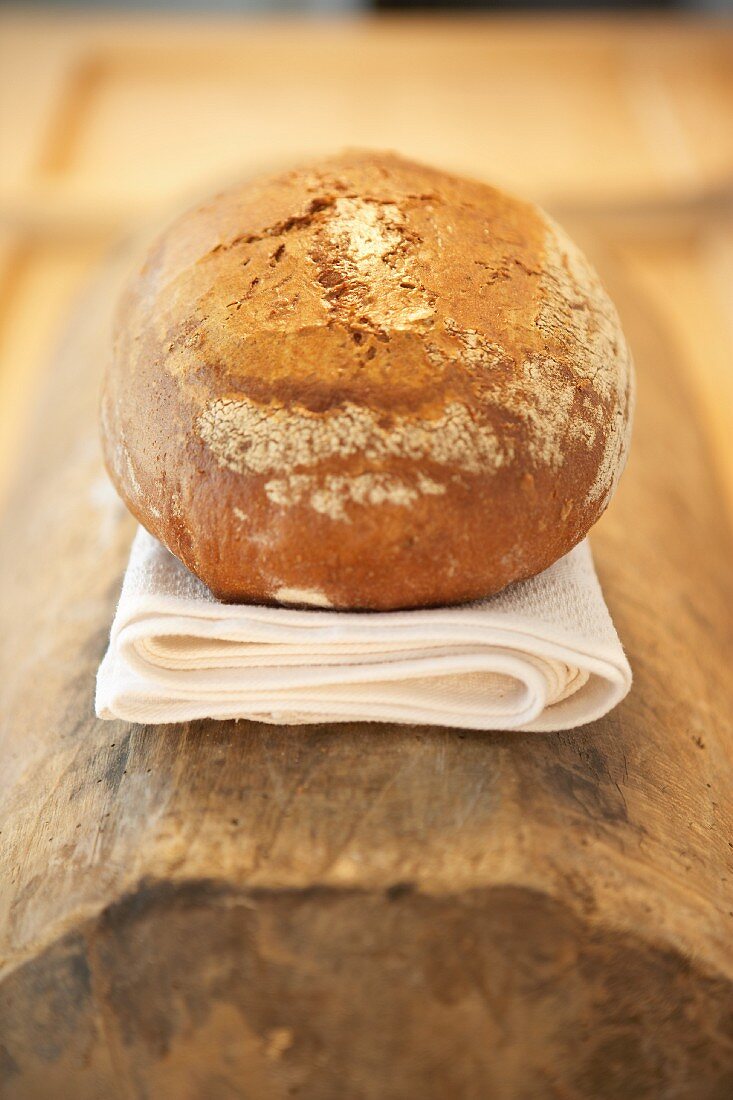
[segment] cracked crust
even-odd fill
[[[559,227],[537,208],[481,184],[450,176],[388,154],[356,152],[254,181],[220,195],[185,215],[162,235],[123,296],[101,409],[107,467],[121,495],[138,519],[225,600],[288,602],[282,593],[315,592],[336,608],[388,609],[456,602],[483,596],[545,568],[582,538],[607,505],[625,460],[632,403],[632,365],[616,313],[589,264]]]

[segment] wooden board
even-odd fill
[[[97,721],[92,714],[94,675],[104,649],[132,527],[102,478],[95,436],[96,393],[116,272],[86,301],[48,375],[0,547],[0,783],[2,919],[0,996],[1,1078],[7,1096],[304,1097],[629,1097],[726,1097],[733,1078],[730,1020],[733,1009],[733,728],[729,682],[733,617],[729,538],[699,421],[690,402],[673,338],[595,230],[580,222],[571,228],[596,258],[621,306],[640,374],[635,448],[620,494],[593,539],[603,585],[637,677],[631,695],[613,714],[583,730],[551,737],[361,724],[296,728],[205,721],[158,728]]]
[[[105,1097],[408,1100],[726,1098],[733,1092],[733,758],[731,527],[733,521],[731,219],[733,84],[731,28],[698,22],[537,20],[288,24],[147,17],[0,14],[0,344],[0,756],[0,1097]],[[640,396],[634,451],[618,500],[593,537],[601,579],[637,678],[631,696],[608,718],[582,731],[549,737],[368,725],[281,729],[263,725],[202,722],[158,729],[93,719],[93,678],[105,644],[133,527],[102,477],[95,428],[98,376],[107,345],[107,319],[128,250],[93,274],[113,241],[213,181],[346,142],[385,145],[506,184],[546,202],[594,257],[619,306],[639,368]],[[62,347],[49,359],[58,326],[90,277]]]
[[[391,147],[459,171],[477,173],[546,201],[615,202],[679,198],[726,187],[733,169],[729,127],[733,101],[730,25],[680,20],[481,19],[241,20],[161,16],[60,17],[48,13],[4,15],[3,86],[17,114],[9,111],[7,125],[15,148],[0,177],[2,200],[47,217],[60,210],[80,223],[98,222],[246,169],[352,145]]]

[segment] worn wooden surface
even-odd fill
[[[597,51],[582,70],[594,96],[566,94],[565,158],[546,164],[505,154],[499,142],[533,123],[516,86],[485,141],[461,148],[474,173],[500,178],[497,163],[551,205],[595,260],[619,306],[639,369],[636,445],[618,499],[592,539],[604,588],[636,675],[633,693],[613,714],[586,730],[550,737],[364,725],[287,729],[243,723],[200,723],[158,728],[95,721],[91,698],[130,540],[132,526],[102,478],[95,435],[97,387],[108,314],[127,251],[108,265],[73,317],[64,344],[29,395],[52,330],[71,293],[120,227],[195,181],[190,126],[220,171],[255,161],[200,124],[216,106],[241,145],[248,76],[233,61],[215,78],[215,32],[172,32],[161,67],[162,29],[143,40],[115,25],[71,23],[51,41],[38,37],[43,74],[28,93],[30,119],[72,71],[82,75],[58,109],[68,137],[1,184],[0,201],[13,230],[5,295],[2,424],[11,483],[0,540],[0,1096],[18,1098],[349,1098],[356,1100],[594,1098],[726,1098],[733,1092],[733,880],[733,588],[727,507],[733,500],[728,409],[733,341],[725,279],[733,254],[726,146],[715,127],[731,114],[724,36],[572,29]],[[629,131],[626,116],[606,124],[618,143],[601,171],[580,162],[592,123],[613,117],[620,61],[632,56],[649,59],[638,71],[654,126]],[[551,80],[541,40],[502,22],[483,39],[488,80],[510,80],[520,62],[538,75],[534,101]],[[294,42],[262,27],[255,75],[276,56],[293,83],[320,68],[353,31],[332,31],[303,59]],[[469,69],[462,99],[403,149],[449,164],[447,127],[479,80]],[[288,97],[276,98],[263,111],[282,124],[260,135],[257,156],[284,152]],[[155,120],[177,118],[187,49],[202,65],[175,140]],[[420,33],[423,98],[441,39]],[[22,449],[6,444],[22,409],[33,405],[33,424]],[[346,111],[364,142],[371,116],[350,91]],[[121,122],[130,103],[152,104],[142,134]],[[376,89],[387,64],[373,45],[362,68]],[[14,79],[22,83],[22,40],[32,35],[21,19],[15,28]],[[316,143],[340,131],[326,111]],[[352,80],[343,65],[314,88]],[[457,29],[448,57],[468,47],[468,33]],[[688,159],[670,157],[682,127]],[[245,57],[240,37],[226,56]],[[76,69],[90,55],[105,64]]]
[[[637,677],[634,690],[618,711],[583,731],[548,737],[361,725],[290,729],[209,721],[159,728],[97,722],[92,714],[93,687],[123,569],[132,526],[102,477],[95,437],[96,390],[113,272],[75,322],[47,380],[0,549],[1,768],[3,918],[0,1026],[4,1088],[8,1096],[180,1096],[434,1097],[725,1097],[733,1083],[733,883],[733,730],[729,682],[732,626],[731,546],[713,476],[670,335],[594,233],[581,223],[570,227],[591,246],[621,306],[639,368],[640,395],[635,450],[618,499],[594,538],[602,581]]]

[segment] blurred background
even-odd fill
[[[564,0],[461,0],[128,0],[123,4],[118,0],[52,0],[34,5],[41,8],[102,9],[196,11],[296,13],[335,13],[347,11],[389,11],[412,12],[469,10],[474,12],[507,11],[619,10],[626,11],[650,9],[700,9],[725,10],[730,8],[731,0]]]
[[[391,148],[442,167],[488,180],[541,202],[577,235],[596,261],[622,268],[631,295],[644,295],[688,371],[691,399],[701,416],[726,505],[733,517],[733,460],[730,442],[733,413],[733,24],[730,0],[631,0],[438,3],[434,0],[140,0],[63,3],[0,5],[0,501],[17,463],[18,441],[58,335],[111,249],[166,219],[177,207],[238,176],[351,145]]]

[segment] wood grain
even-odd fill
[[[0,750],[3,910],[0,1026],[6,1096],[46,1096],[52,1087],[81,1096],[323,1097],[725,1097],[733,1081],[732,958],[733,729],[729,679],[733,626],[729,533],[670,330],[655,316],[591,226],[570,227],[592,251],[621,307],[638,365],[640,396],[635,448],[620,496],[593,538],[603,584],[637,679],[631,695],[612,715],[584,730],[551,737],[365,725],[282,728],[246,723],[201,722],[157,728],[96,721],[92,709],[94,673],[104,648],[131,532],[131,524],[102,479],[93,427],[99,365],[116,275],[112,272],[77,319],[48,379],[0,550],[3,742]]]

